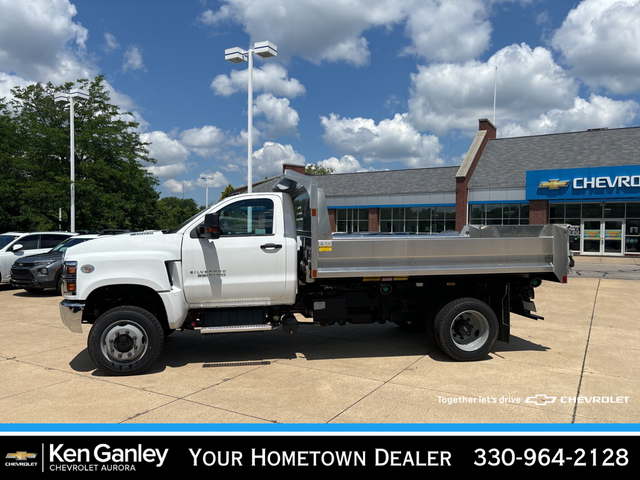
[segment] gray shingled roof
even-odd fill
[[[369,195],[376,194],[380,195],[449,192],[455,192],[455,176],[458,166],[441,167],[399,170],[324,175],[317,177],[319,186],[323,188],[327,197],[351,195]]]
[[[319,186],[323,188],[327,197],[340,196],[408,194],[425,193],[455,192],[455,175],[459,167],[454,165],[449,167],[440,167],[398,170],[364,172],[340,174],[320,175],[316,176]],[[269,191],[278,178],[268,179],[253,187],[253,191]]]
[[[580,168],[603,166],[615,166],[640,164],[640,127],[614,129],[602,129],[577,132],[521,137],[492,139],[488,141],[469,184],[470,188],[511,187],[524,186],[526,182],[526,170],[533,170]]]

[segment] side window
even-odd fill
[[[39,235],[28,235],[24,237],[17,240],[14,244],[21,244],[23,250],[30,250],[38,248],[39,240]]]
[[[56,246],[69,236],[57,234],[43,234],[41,237],[41,244],[40,248],[52,248]]]
[[[273,202],[268,199],[240,200],[225,207],[219,211],[219,217],[221,233],[223,236],[244,235],[271,235],[273,232],[273,213],[274,209]]]

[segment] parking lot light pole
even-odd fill
[[[236,63],[248,62],[248,129],[247,133],[248,139],[248,145],[247,158],[248,162],[247,185],[247,192],[252,193],[252,128],[253,106],[253,53],[263,58],[268,58],[277,56],[277,46],[268,41],[256,42],[252,48],[245,50],[239,47],[235,47],[225,50],[225,60]]]
[[[70,179],[71,183],[70,190],[70,231],[75,233],[75,144],[74,109],[74,105],[77,100],[85,100],[89,98],[88,93],[79,89],[73,89],[68,92],[62,92],[55,94],[54,101],[59,102],[68,102],[70,107]]]
[[[208,195],[209,181],[211,178],[211,176],[209,175],[203,175],[205,174],[199,176],[199,178],[205,180],[206,182],[206,191],[205,204],[205,208],[208,208],[209,204],[208,199]]]

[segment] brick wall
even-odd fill
[[[368,217],[369,223],[369,231],[374,232],[378,232],[379,230],[379,215],[380,209],[378,208],[370,208]]]
[[[468,204],[467,206],[468,196],[468,184],[472,177],[474,171],[482,155],[484,148],[489,140],[497,138],[497,128],[487,119],[479,119],[479,131],[486,131],[486,135],[483,140],[470,164],[464,176],[456,176],[456,230],[460,230],[467,222]]]
[[[534,225],[545,224],[549,223],[549,219],[548,215],[549,209],[548,200],[531,200],[529,204],[529,220],[530,224]]]

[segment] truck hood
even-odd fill
[[[182,238],[182,234],[166,234],[161,231],[144,231],[101,237],[69,247],[64,254],[64,260],[73,260],[79,257],[84,258],[107,255],[114,260],[141,257],[147,258],[151,257],[161,261],[167,261],[180,260]]]

